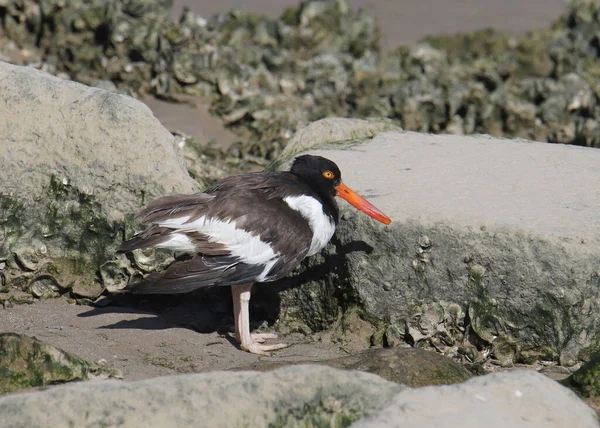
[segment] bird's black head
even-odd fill
[[[343,183],[342,183],[340,170],[334,162],[323,157],[308,155],[303,155],[296,158],[293,163],[291,168],[291,172],[297,175],[315,191],[315,192],[323,198],[324,212],[332,216],[337,222],[338,214],[338,209],[333,197],[338,196],[344,199],[356,208],[373,218],[387,225],[391,223],[391,219],[378,209]]]
[[[319,156],[307,155],[303,155],[296,158],[293,163],[291,168],[291,172],[297,175],[315,191],[323,196],[332,197],[336,196],[336,186],[341,185],[341,174],[339,168],[333,161]]]

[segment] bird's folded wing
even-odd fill
[[[144,224],[153,223],[159,223],[166,219],[174,217],[187,217],[191,221],[204,215],[207,206],[215,196],[204,193],[198,193],[190,195],[180,194],[164,196],[153,201],[138,213],[136,217]]]
[[[153,273],[141,281],[127,286],[124,291],[136,294],[170,294],[190,292],[196,289],[210,286],[229,285],[253,282],[265,267],[261,265],[249,265],[241,262],[234,256],[211,256],[197,255],[187,260],[173,262],[166,271]]]

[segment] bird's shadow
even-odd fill
[[[233,331],[233,309],[230,286],[225,287],[211,287],[184,294],[162,295],[145,295],[109,294],[95,303],[93,308],[78,315],[80,317],[89,317],[115,313],[147,315],[134,319],[126,319],[99,327],[105,329],[128,329],[155,330],[173,328],[187,328],[200,333],[209,333],[216,332],[226,336]],[[336,250],[326,252],[324,261],[317,263],[307,260],[303,261],[300,273],[272,282],[254,284],[250,306],[251,329],[256,328],[265,322],[271,326],[279,317],[281,304],[280,292],[300,286],[310,281],[318,281],[323,279],[336,267],[344,266],[344,260],[347,254],[355,252],[372,253],[373,247],[363,241],[352,241],[343,245],[334,237],[331,241]]]

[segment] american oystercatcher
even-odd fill
[[[290,171],[239,174],[223,179],[202,193],[190,195],[171,195],[156,199],[137,215],[143,224],[153,224],[118,247],[118,253],[153,247],[191,254],[191,258],[173,262],[165,271],[153,273],[139,282],[128,285],[123,291],[139,294],[160,294],[183,293],[207,286],[231,286],[234,306],[235,334],[242,350],[264,355],[269,351],[284,348],[285,344],[266,345],[261,342],[278,336],[271,334],[251,334],[249,326],[249,301],[253,283],[272,281],[285,277],[303,259],[320,251],[332,237],[339,219],[339,210],[334,197],[338,196],[373,218],[387,225],[392,221],[379,210],[342,183],[340,171],[335,163],[323,157],[305,155],[295,158]]]

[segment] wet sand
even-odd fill
[[[141,99],[153,112],[163,125],[172,133],[180,133],[194,138],[202,144],[214,143],[220,147],[225,149],[237,141],[237,136],[223,125],[221,119],[211,114],[209,110],[209,106],[208,102],[197,97],[186,97],[182,96],[178,97],[189,102],[177,103],[164,101],[148,96]]]
[[[63,299],[52,299],[29,305],[22,305],[2,310],[0,318],[0,332],[13,332],[34,337],[90,362],[103,361],[110,368],[121,371],[125,380],[135,380],[181,373],[191,373],[251,367],[258,370],[262,363],[268,364],[279,363],[283,365],[304,361],[315,361],[346,356],[350,352],[342,346],[326,340],[317,341],[297,336],[288,336],[278,341],[292,345],[268,357],[255,355],[239,350],[231,334],[225,334],[213,330],[200,333],[184,326],[184,319],[202,318],[204,313],[196,313],[181,307],[161,314],[125,307],[110,306],[105,308],[97,308],[69,304]]]

